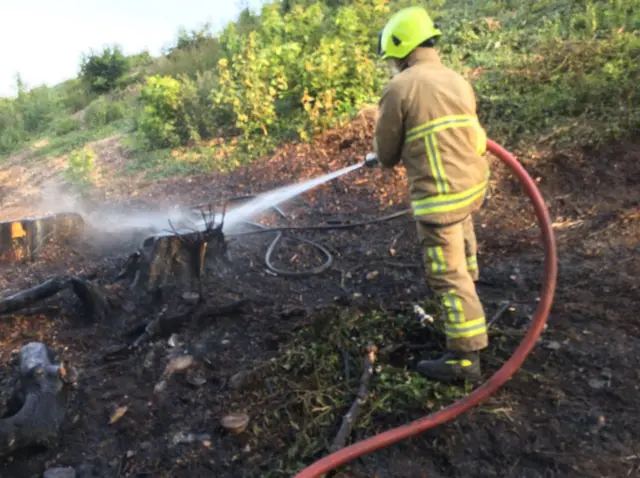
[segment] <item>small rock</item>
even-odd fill
[[[607,380],[611,380],[612,378],[612,372],[610,369],[606,368],[605,368],[601,371],[601,375],[603,379]]]
[[[187,383],[197,388],[198,388],[205,384],[207,381],[203,376],[198,373],[193,373],[195,374],[188,374],[186,378]]]
[[[122,418],[127,411],[128,410],[128,406],[121,406],[123,407],[118,407],[111,415],[109,420],[109,424],[114,424]]]
[[[561,344],[559,342],[555,341],[548,341],[543,344],[543,346],[545,349],[555,351],[560,349],[561,348]]]
[[[173,436],[172,441],[173,445],[184,444],[188,444],[193,443],[197,441],[211,441],[211,436],[207,434],[196,434],[190,433],[178,432]]]
[[[238,390],[246,386],[250,378],[250,372],[246,371],[240,371],[233,375],[229,380],[228,385],[230,389],[234,390]]]
[[[198,293],[192,292],[184,292],[182,295],[183,300],[190,303],[196,303],[200,299],[200,295]]]
[[[174,347],[176,347],[179,343],[179,339],[178,335],[174,333],[175,334],[172,334],[168,340],[168,345],[173,348]]]
[[[235,435],[239,434],[246,430],[249,422],[249,418],[247,414],[243,413],[233,413],[226,416],[221,420],[221,424],[226,430]]]
[[[53,468],[45,471],[42,478],[76,478],[76,472],[74,468],[70,467],[59,467]]]
[[[596,389],[600,389],[604,388],[607,384],[607,380],[591,379],[588,383],[591,388]]]
[[[148,370],[152,368],[154,364],[156,353],[155,349],[151,348],[149,351],[146,355],[143,363],[143,367]]]
[[[167,386],[167,382],[164,380],[163,380],[159,382],[154,386],[154,392],[157,393],[161,393],[165,390]]]
[[[163,375],[167,377],[176,372],[185,370],[196,363],[194,359],[191,355],[185,355],[172,358],[165,368]]]
[[[130,301],[126,301],[122,306],[123,310],[127,312],[128,313],[132,313],[135,311],[135,307],[136,308],[134,303]]]

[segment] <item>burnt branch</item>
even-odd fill
[[[133,344],[131,348],[137,348],[148,341],[161,337],[167,337],[180,330],[189,323],[194,322],[198,323],[204,320],[236,313],[241,311],[248,301],[244,299],[220,306],[215,306],[199,304],[187,312],[179,314],[166,314],[166,307],[160,312],[156,318],[147,324],[143,333]]]
[[[364,363],[364,370],[360,382],[360,387],[357,395],[349,410],[344,416],[339,430],[332,444],[329,448],[329,453],[334,452],[344,447],[352,431],[353,427],[357,420],[361,407],[366,403],[367,399],[368,389],[370,380],[373,373],[373,368],[376,358],[377,347],[370,343],[367,348]]]
[[[12,314],[28,308],[33,307],[34,303],[41,301],[65,290],[71,289],[80,300],[85,308],[87,320],[92,322],[104,319],[110,307],[109,300],[98,287],[85,280],[75,276],[56,276],[34,287],[16,293],[0,301],[0,315]]]

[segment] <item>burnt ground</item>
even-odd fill
[[[413,364],[442,340],[416,328],[415,319],[408,319],[413,302],[428,304],[413,221],[406,216],[347,230],[295,232],[295,236],[315,240],[330,249],[336,258],[331,270],[313,277],[276,277],[264,270],[264,251],[274,235],[238,237],[229,243],[232,266],[212,264],[206,293],[209,304],[222,304],[241,298],[249,299],[249,307],[240,313],[191,324],[180,332],[177,348],[161,338],[132,354],[106,359],[110,351],[133,340],[131,334],[156,311],[124,307],[103,323],[87,324],[74,296],[62,294],[47,301],[51,309],[30,316],[5,318],[0,326],[0,381],[8,390],[15,375],[15,353],[26,341],[42,340],[81,370],[61,444],[53,450],[25,450],[0,463],[0,477],[38,477],[48,466],[75,466],[82,476],[116,477],[293,476],[293,471],[325,454],[322,447],[333,439],[342,415],[353,398],[361,371],[361,344],[372,339],[382,348],[406,341],[425,347],[380,361],[384,371],[372,378],[372,394],[355,435],[362,438],[407,422],[451,402],[464,391],[427,383],[410,374]],[[636,313],[640,280],[640,144],[620,142],[597,151],[577,150],[525,162],[548,202],[559,246],[559,278],[555,301],[544,337],[514,378],[486,402],[456,420],[424,434],[357,460],[337,474],[346,477],[609,477],[640,476],[639,414],[640,322]],[[482,273],[478,288],[491,318],[507,299],[512,306],[493,322],[491,347],[482,354],[487,377],[508,358],[525,332],[541,287],[542,253],[531,208],[521,190],[500,164],[493,160],[492,198],[476,218]],[[288,145],[274,155],[226,176],[211,175],[158,181],[118,182],[110,192],[131,207],[158,203],[221,203],[225,198],[261,191],[333,170],[360,160],[370,148],[371,121],[324,134],[314,145]],[[299,225],[375,218],[407,207],[406,184],[402,172],[359,171],[314,190],[286,206],[287,220],[268,214],[264,219],[271,223]],[[96,282],[106,285],[115,275],[125,255],[77,242],[64,248],[49,247],[35,264],[1,264],[0,287],[3,296],[62,272],[96,273]],[[275,265],[296,271],[318,262],[313,250],[290,239],[280,245]],[[176,353],[191,353],[197,361],[188,372],[171,377],[164,392],[153,392],[167,362]],[[218,423],[227,412],[246,411],[252,419],[248,430],[239,436],[228,436]],[[233,375],[247,370],[260,371],[258,380],[238,390]],[[342,350],[350,356],[351,381],[344,381]],[[126,413],[113,425],[108,421],[115,408],[127,406]],[[102,145],[126,158],[115,140]],[[191,432],[191,443],[177,443]],[[107,286],[115,296],[119,287]]]

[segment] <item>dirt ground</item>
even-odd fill
[[[126,307],[103,323],[86,324],[74,296],[62,294],[47,301],[52,309],[35,315],[5,318],[0,325],[0,383],[8,390],[15,379],[15,352],[28,341],[41,340],[80,369],[79,387],[73,398],[60,446],[50,450],[25,450],[0,463],[1,478],[39,477],[48,466],[74,466],[81,477],[131,477],[288,476],[259,466],[268,453],[286,455],[292,430],[283,431],[279,441],[261,442],[250,427],[242,436],[228,436],[218,422],[228,412],[247,411],[252,420],[270,401],[250,403],[231,387],[230,377],[281,355],[295,331],[320,319],[328,311],[359,305],[390,310],[406,309],[428,296],[411,216],[346,230],[296,232],[296,236],[314,240],[327,247],[336,258],[331,270],[312,277],[276,277],[264,270],[263,255],[272,235],[234,238],[229,245],[232,264],[213,271],[207,280],[207,301],[216,305],[245,297],[250,305],[243,312],[191,325],[178,334],[179,344],[171,348],[164,337],[129,355],[108,359],[108,352],[133,340],[131,333],[148,319],[148,312]],[[559,248],[559,278],[555,301],[543,339],[511,381],[481,406],[433,431],[357,460],[338,474],[345,477],[611,477],[640,476],[640,322],[635,309],[640,300],[640,155],[639,143],[619,142],[598,151],[574,151],[525,163],[548,201]],[[487,378],[511,355],[536,307],[542,272],[542,253],[533,213],[521,190],[502,165],[493,160],[492,197],[476,218],[482,272],[478,288],[490,318],[507,299],[512,306],[492,323],[492,345],[483,355]],[[268,158],[226,176],[207,175],[150,182],[117,175],[95,195],[95,201],[118,199],[127,208],[176,204],[222,203],[228,197],[257,193],[359,162],[370,148],[372,121],[363,120],[339,131],[329,132],[312,145],[289,145]],[[267,221],[293,225],[372,219],[408,207],[404,173],[361,170],[322,186],[285,206],[287,221],[267,214]],[[75,274],[96,273],[96,282],[105,285],[116,275],[124,258],[122,251],[106,251],[81,243],[62,249],[48,248],[43,259],[33,264],[0,263],[0,294],[4,296],[71,269]],[[20,175],[29,174],[32,188],[39,181],[35,163],[27,173],[11,162],[1,166],[3,218],[27,213],[37,193],[11,186]],[[294,270],[318,260],[309,248],[290,239],[280,244],[277,266]],[[188,374],[172,377],[162,394],[153,391],[170,356],[187,351],[197,360]],[[116,137],[102,142],[97,163],[107,170],[127,160]],[[379,417],[384,429],[417,417],[406,413],[403,419]],[[110,426],[109,417],[117,407],[128,407],[122,418]]]

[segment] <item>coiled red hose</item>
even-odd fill
[[[521,366],[535,345],[544,328],[552,304],[557,278],[557,252],[555,238],[545,201],[535,183],[517,159],[500,145],[489,139],[487,139],[487,149],[507,165],[524,187],[533,205],[541,232],[544,249],[544,270],[543,283],[539,304],[527,334],[513,354],[502,367],[481,386],[468,396],[437,412],[400,427],[395,428],[365,440],[353,444],[321,459],[301,471],[295,478],[317,478],[325,473],[366,454],[386,447],[435,427],[453,419],[486,399],[500,388]]]

